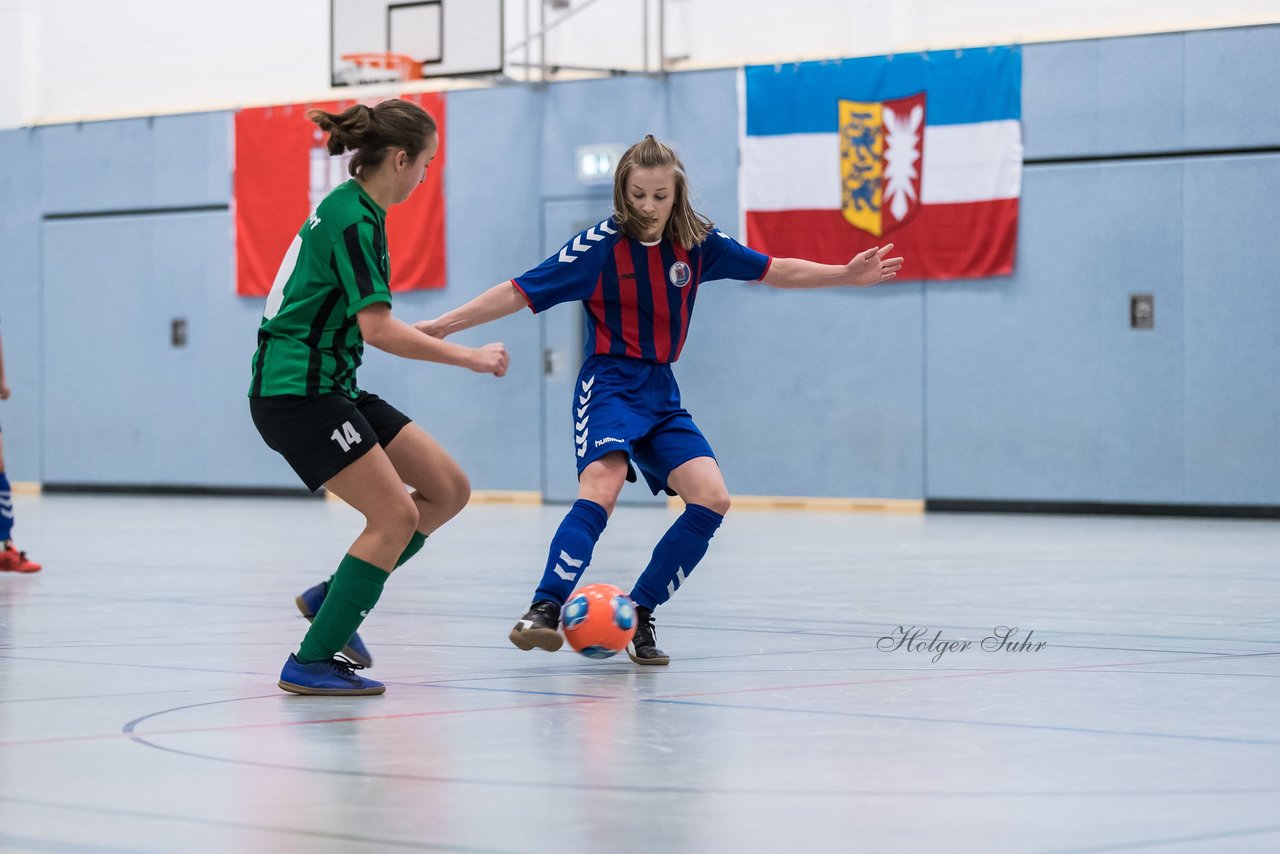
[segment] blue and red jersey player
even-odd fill
[[[741,245],[717,229],[702,244],[686,249],[668,240],[647,242],[628,237],[619,230],[617,219],[613,217],[577,235],[559,252],[534,269],[512,280],[536,314],[561,302],[581,300],[586,310],[585,356],[608,355],[667,365],[677,360],[685,342],[700,282],[719,279],[758,280],[764,277],[771,259]]]
[[[682,404],[672,368],[686,341],[699,287],[715,279],[757,280],[778,288],[872,285],[895,277],[903,259],[886,257],[893,244],[863,252],[845,265],[823,265],[801,259],[771,258],[736,242],[692,209],[684,166],[670,147],[648,135],[623,155],[614,176],[614,215],[581,233],[536,268],[492,288],[458,309],[415,326],[440,337],[529,308],[538,313],[564,302],[581,301],[586,311],[585,357],[571,404],[580,495],[552,539],[545,567],[530,607],[508,636],[518,648],[557,650],[564,643],[559,631],[560,608],[582,578],[626,479],[634,479],[633,462],[655,494],[664,491],[682,497],[686,509],[659,541],[630,594],[636,605],[637,631],[627,653],[638,664],[667,664],[670,658],[656,646],[652,612],[681,587],[705,553],[731,502],[712,448]]]
[[[668,488],[667,475],[686,460],[715,455],[680,401],[680,395],[670,365],[677,360],[685,342],[700,282],[718,279],[760,280],[768,269],[771,260],[716,230],[701,244],[687,250],[667,240],[646,242],[624,235],[613,217],[573,238],[560,252],[511,282],[536,314],[563,302],[581,301],[585,308],[585,351],[572,408],[577,467],[580,474],[594,461],[610,453],[623,452],[637,464],[655,494]]]

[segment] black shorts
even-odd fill
[[[250,410],[255,425],[268,446],[282,455],[310,491],[315,491],[377,444],[385,448],[411,419],[374,394],[362,391],[354,400],[340,393],[331,393],[313,397],[290,395],[250,398]]]

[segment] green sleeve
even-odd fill
[[[353,317],[362,309],[376,302],[391,303],[388,265],[383,232],[368,220],[362,220],[347,227],[334,243],[333,260],[338,278],[348,300],[347,317]]]

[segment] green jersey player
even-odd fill
[[[329,153],[354,152],[349,168],[352,179],[333,190],[304,223],[288,250],[269,295],[259,331],[249,395],[252,418],[267,445],[281,454],[309,489],[327,488],[365,516],[366,524],[330,579],[297,596],[298,608],[313,621],[296,654],[289,655],[278,685],[292,693],[334,695],[381,694],[385,686],[354,672],[373,663],[356,630],[378,600],[389,573],[420,550],[427,535],[455,516],[470,499],[467,476],[436,441],[390,404],[357,386],[356,376],[365,343],[400,357],[450,364],[502,377],[510,359],[501,342],[470,349],[434,338],[392,317],[385,221],[387,208],[405,201],[422,182],[439,143],[435,120],[416,104],[391,99],[372,107],[358,105],[336,115],[313,109],[307,116],[328,134]]]

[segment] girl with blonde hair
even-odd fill
[[[756,281],[782,289],[872,285],[894,279],[904,259],[887,257],[893,244],[867,250],[843,265],[824,265],[801,259],[771,258],[736,242],[692,207],[686,169],[672,148],[650,135],[627,150],[615,171],[613,216],[579,234],[534,269],[495,286],[463,306],[416,327],[438,338],[512,314],[527,306],[536,314],[562,302],[581,301],[586,310],[585,358],[570,406],[580,495],[552,539],[544,571],[529,608],[508,636],[519,649],[559,650],[563,642],[559,629],[560,608],[583,576],[625,481],[635,479],[632,464],[639,468],[652,492],[680,495],[686,508],[658,543],[630,594],[637,611],[637,627],[627,653],[636,664],[666,665],[670,658],[657,647],[652,612],[680,588],[703,556],[731,501],[713,450],[682,404],[671,366],[678,358],[686,339],[698,289],[703,282],[721,279]]]

